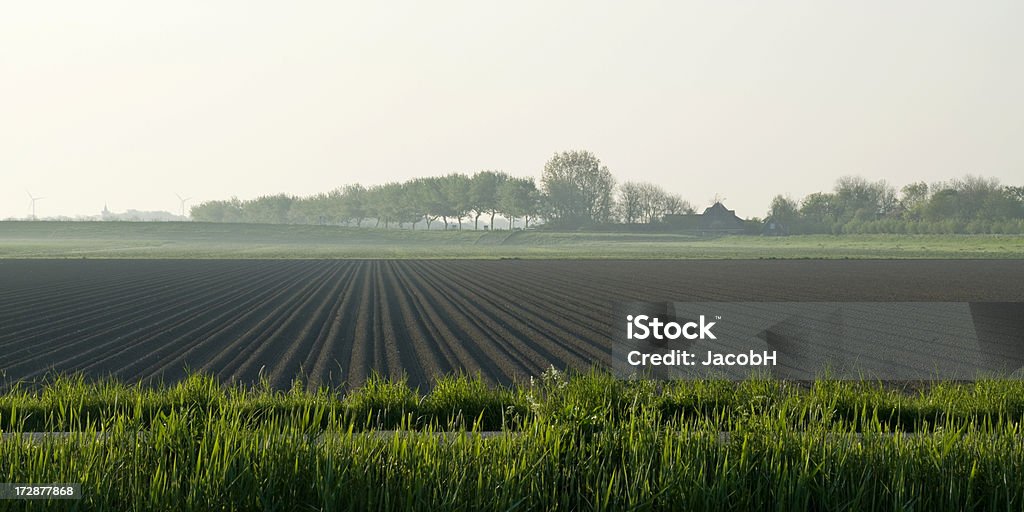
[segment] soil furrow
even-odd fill
[[[616,301],[957,301],[1024,302],[1024,261],[857,260],[579,261],[465,261],[179,260],[7,260],[0,263],[0,366],[7,382],[36,379],[49,371],[80,371],[89,377],[113,374],[131,381],[161,378],[172,382],[185,376],[185,367],[210,372],[226,383],[236,380],[249,384],[263,376],[276,388],[285,388],[304,372],[309,388],[320,384],[358,386],[374,371],[393,378],[406,373],[412,386],[429,388],[436,375],[457,371],[480,374],[489,381],[503,383],[539,373],[549,366],[579,368],[606,365],[610,359],[612,307]]]

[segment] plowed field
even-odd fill
[[[51,371],[82,372],[90,376],[114,375],[129,381],[153,378],[177,380],[189,369],[210,372],[224,381],[252,383],[265,376],[274,387],[285,388],[300,374],[311,384],[359,384],[374,370],[393,378],[407,373],[411,384],[427,387],[434,376],[455,371],[478,372],[494,382],[508,382],[538,374],[549,366],[581,368],[610,363],[611,305],[617,300],[673,300],[1024,301],[1024,261],[817,261],[486,261],[154,260],[0,260],[0,365],[6,383],[42,377]]]

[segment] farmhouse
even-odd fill
[[[711,206],[707,208],[700,214],[673,214],[664,216],[664,223],[675,231],[681,231],[698,232],[702,234],[742,233],[744,229],[744,221],[735,214],[734,210],[729,210],[720,202],[716,202]]]
[[[764,220],[762,234],[766,236],[788,236],[790,233],[789,225],[770,216]]]

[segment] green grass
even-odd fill
[[[1024,235],[811,235],[784,237],[736,236],[701,238],[686,235],[525,231],[509,232],[357,229],[341,227],[190,223],[70,222],[0,222],[0,258],[445,258],[451,258],[690,259],[831,258],[1024,258]]]
[[[1021,441],[1024,382],[938,383],[911,391],[873,383],[822,380],[806,386],[774,380],[669,382],[621,381],[599,372],[570,376],[553,370],[512,388],[491,388],[477,378],[449,377],[425,393],[377,377],[344,395],[328,388],[310,392],[299,382],[289,391],[219,387],[211,377],[195,376],[172,386],[125,385],[112,381],[88,383],[79,378],[59,379],[40,387],[15,386],[0,397],[0,423],[4,434],[41,430],[71,431],[75,434],[34,439],[15,435],[0,443],[0,480],[8,482],[81,482],[86,496],[82,502],[51,502],[49,506],[103,510],[405,510],[410,508],[446,510],[562,510],[818,509],[1019,510],[1024,504],[1024,445]],[[497,429],[500,435],[481,435],[481,431]]]

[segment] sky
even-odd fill
[[[900,186],[913,181],[933,182],[971,174],[996,177],[1007,184],[1024,184],[1024,6],[1021,1],[706,1],[574,1],[290,2],[208,0],[167,2],[44,1],[6,2],[0,11],[0,218],[26,218],[34,194],[38,217],[96,215],[102,208],[179,211],[177,194],[198,201],[283,193],[308,196],[354,182],[370,185],[419,176],[490,169],[539,178],[545,162],[557,152],[581,148],[595,153],[620,181],[652,181],[703,208],[717,195],[744,217],[763,216],[775,193],[797,197],[831,188],[840,176],[854,174]]]

